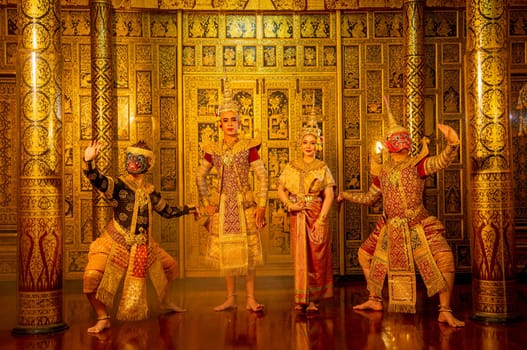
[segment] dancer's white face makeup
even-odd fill
[[[316,136],[308,134],[304,136],[302,140],[301,147],[304,157],[308,157],[313,158],[315,157],[316,150],[317,140]]]
[[[221,127],[224,133],[224,135],[233,136],[237,136],[240,123],[238,114],[236,112],[232,111],[228,111],[221,113],[220,117]]]

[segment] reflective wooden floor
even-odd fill
[[[16,287],[14,283],[0,282],[0,304],[2,308],[0,320],[0,349],[44,349],[48,350],[113,349],[139,350],[146,349],[205,349],[269,349],[273,350],[290,349],[370,349],[374,350],[391,349],[438,349],[442,350],[455,349],[527,349],[527,283],[518,283],[518,321],[505,324],[485,324],[471,320],[472,297],[470,281],[458,282],[454,295],[453,307],[457,316],[467,321],[463,329],[453,329],[437,323],[437,297],[427,298],[422,285],[417,286],[420,297],[415,315],[373,312],[358,313],[352,310],[352,306],[364,300],[367,296],[363,279],[338,281],[334,299],[323,304],[319,315],[311,317],[296,314],[292,308],[292,277],[257,277],[257,297],[266,307],[264,315],[257,315],[245,310],[245,295],[242,280],[238,284],[238,309],[230,312],[214,312],[210,308],[222,302],[225,294],[222,279],[186,279],[177,281],[177,301],[188,309],[186,313],[160,315],[156,309],[156,302],[152,301],[152,316],[146,321],[125,323],[113,321],[112,328],[97,336],[90,335],[85,331],[93,323],[93,316],[79,282],[66,282],[64,289],[64,320],[69,327],[65,332],[52,335],[14,337],[11,332],[16,325]]]

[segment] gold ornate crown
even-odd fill
[[[303,118],[303,126],[298,135],[298,143],[301,144],[303,139],[306,135],[312,135],[316,137],[317,141],[317,150],[322,150],[322,146],[323,138],[321,134],[322,132],[318,125],[322,118],[318,116],[314,108],[312,108],[311,113]]]
[[[223,78],[222,81],[223,103],[219,106],[218,111],[218,115],[225,112],[230,111],[237,113],[239,113],[240,106],[239,105],[237,101],[232,99],[232,92],[228,85],[228,83],[227,78]]]

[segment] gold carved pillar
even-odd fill
[[[96,160],[98,169],[105,174],[112,174],[114,131],[117,127],[114,119],[113,94],[112,38],[112,4],[111,0],[91,0],[91,65],[92,123],[93,137],[103,145]],[[112,217],[111,206],[100,192],[94,189],[93,194],[94,201],[93,214],[94,225],[93,240],[99,235]]]
[[[468,133],[467,147],[470,164],[468,185],[471,203],[470,210],[473,283],[473,310],[475,319],[487,322],[501,322],[516,318],[515,306],[516,302],[514,218],[513,171],[511,149],[511,132],[509,122],[509,95],[508,18],[507,11],[508,1],[498,0],[467,0],[467,40],[466,65],[467,108],[466,121]]]
[[[404,95],[405,101],[405,116],[412,139],[412,154],[416,154],[420,150],[424,129],[424,119],[425,115],[424,106],[424,92],[425,88],[424,79],[424,67],[425,63],[424,48],[424,0],[405,0],[403,4],[404,57],[405,61],[405,77],[406,83],[404,87],[405,91]]]
[[[18,312],[17,326],[12,331],[14,335],[41,334],[62,331],[68,328],[64,322],[62,310],[63,302],[62,280],[63,274],[63,236],[64,232],[63,217],[63,154],[61,82],[62,74],[60,0],[37,1],[31,0],[21,0],[18,6],[18,16],[19,34],[17,58],[17,81],[19,112],[20,154],[18,165],[18,189],[19,193],[18,210]]]

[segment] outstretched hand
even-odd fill
[[[446,139],[449,144],[458,144],[459,142],[459,137],[456,131],[451,127],[447,125],[443,124],[438,124],[437,126],[439,130],[443,133]]]
[[[96,140],[93,140],[91,145],[90,145],[85,149],[84,158],[85,161],[90,161],[96,158],[102,145],[103,144]]]

